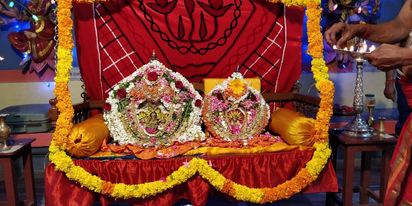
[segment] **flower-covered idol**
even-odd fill
[[[234,73],[231,77],[224,81],[222,84],[218,85],[205,96],[204,103],[202,109],[202,116],[208,131],[216,138],[220,138],[229,141],[250,139],[260,134],[268,123],[269,117],[269,107],[259,92],[250,86],[240,73]]]
[[[118,83],[110,93],[105,105],[104,117],[112,136],[120,145],[131,144],[146,147],[165,147],[169,146],[174,142],[185,142],[197,140],[203,141],[205,136],[201,129],[201,110],[202,98],[199,94],[187,80],[183,76],[168,69],[156,59],[152,59],[149,63],[141,67],[135,72]]]

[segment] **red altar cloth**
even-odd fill
[[[246,185],[250,187],[273,187],[295,176],[300,169],[311,159],[314,150],[294,150],[286,152],[266,153],[257,154],[205,157],[205,159],[210,160],[214,168],[228,178],[238,183]],[[75,164],[81,166],[91,173],[99,176],[104,180],[118,183],[135,184],[158,180],[169,175],[175,170],[182,166],[184,161],[191,159],[193,157],[181,157],[169,159],[135,160],[112,160],[108,161],[96,160],[74,160]],[[46,205],[54,206],[65,205],[92,205],[97,196],[103,206],[108,204],[114,200],[102,195],[98,195],[79,185],[67,179],[63,173],[55,171],[53,164],[49,164],[46,169],[45,180],[45,195]],[[205,205],[209,195],[214,189],[207,181],[202,179],[199,175],[196,175],[184,183],[156,196],[145,199],[133,199],[127,200],[135,205],[149,205],[153,206],[166,205],[172,205],[180,199],[187,199],[194,205],[198,206]],[[335,172],[330,161],[325,167],[318,179],[306,188],[303,192],[307,193],[322,192],[336,192],[338,188],[337,180]]]

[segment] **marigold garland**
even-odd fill
[[[69,81],[72,58],[71,52],[73,47],[72,32],[73,23],[71,17],[72,1],[66,0],[58,1],[57,10],[59,44],[57,52],[57,71],[55,79],[56,85],[55,92],[58,102],[57,106],[60,112],[51,144],[49,148],[50,154],[49,158],[56,166],[56,170],[64,172],[68,178],[95,192],[105,194],[117,198],[144,198],[158,194],[177,185],[185,182],[198,172],[200,176],[208,181],[218,190],[232,196],[238,200],[260,203],[265,203],[287,198],[299,192],[309,184],[315,180],[326,164],[331,154],[328,143],[328,130],[332,109],[334,89],[333,83],[329,80],[328,70],[322,57],[323,45],[322,36],[320,32],[320,19],[321,10],[319,6],[321,0],[267,0],[273,3],[282,3],[288,6],[306,6],[306,10],[309,45],[308,53],[312,56],[312,70],[321,99],[319,111],[316,116],[315,135],[316,142],[314,145],[315,151],[311,160],[307,163],[305,168],[301,169],[296,176],[289,180],[272,188],[252,188],[238,184],[226,178],[210,166],[206,160],[195,157],[163,180],[132,185],[128,185],[121,183],[114,184],[103,180],[99,177],[89,173],[79,166],[74,165],[72,159],[64,152],[65,142],[72,127],[73,109],[67,82]],[[77,2],[90,3],[96,2],[100,0],[74,0]]]

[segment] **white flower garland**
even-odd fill
[[[227,141],[231,141],[239,139],[250,139],[262,132],[268,123],[270,117],[269,106],[264,99],[260,92],[250,86],[248,82],[244,80],[243,75],[237,72],[235,72],[227,79],[220,84],[215,86],[205,97],[202,109],[202,116],[208,131],[211,132],[214,137],[221,138]],[[240,126],[238,133],[231,131],[230,126],[225,119],[227,115],[226,112],[233,109],[241,111],[240,113],[246,116],[242,121],[248,121],[248,117],[253,110],[256,115],[251,124],[246,123],[246,125]],[[252,109],[243,107],[241,104],[247,101],[257,108]],[[234,90],[239,89],[240,94],[234,94],[235,91],[231,90],[230,84],[233,84]],[[225,96],[225,99],[218,100],[217,94]],[[255,98],[252,102],[250,98],[252,94]],[[234,80],[239,81],[238,88]],[[216,104],[218,108],[214,108]]]
[[[172,71],[156,60],[151,60],[148,64],[144,65],[136,71],[115,85],[112,91],[109,92],[109,96],[105,103],[111,106],[106,109],[103,116],[114,140],[118,142],[120,145],[131,144],[147,147],[168,146],[177,141],[182,143],[184,142],[198,140],[202,141],[206,138],[201,128],[201,108],[202,98],[189,81],[180,74]],[[156,124],[156,128],[148,128],[144,121],[149,119],[152,120],[151,115],[160,115],[160,117],[152,118],[158,120],[167,112],[173,112],[173,118],[177,112],[182,116],[172,120],[169,116],[165,121],[165,125],[174,129],[173,132],[166,132],[167,128],[162,127],[162,125]],[[136,114],[129,110],[135,110],[138,115],[142,114],[142,117],[138,116],[130,116]],[[157,134],[151,134],[149,129],[156,130]],[[148,92],[144,89],[154,89],[155,91]],[[155,104],[145,108],[144,104]],[[165,90],[173,94],[168,95]],[[133,93],[138,96],[134,98]],[[152,111],[155,108],[156,112]]]

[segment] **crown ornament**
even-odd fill
[[[269,107],[260,93],[249,85],[240,73],[236,72],[223,82],[223,83],[216,86],[204,97],[204,103],[202,107],[202,118],[206,126],[207,131],[214,137],[228,141],[245,140],[250,139],[262,132],[268,123],[269,119]]]
[[[203,141],[205,136],[201,129],[201,110],[202,98],[190,83],[181,74],[174,72],[167,68],[155,58],[155,52],[150,62],[146,64],[114,86],[113,90],[110,92],[105,104],[104,119],[111,133],[112,139],[121,145],[132,144],[146,148],[151,147],[166,147],[171,145],[175,142],[185,142],[197,140]]]

